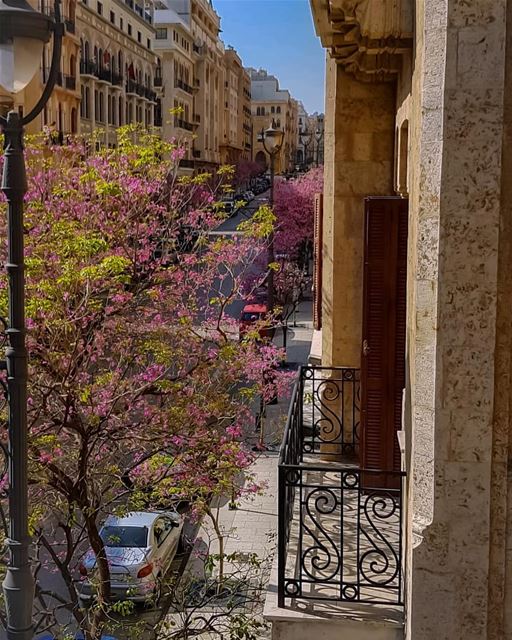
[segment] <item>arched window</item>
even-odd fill
[[[74,55],[71,55],[70,60],[70,75],[73,79],[74,78],[76,77],[76,60]]]
[[[119,74],[122,74],[123,72],[123,58],[122,53],[123,52],[119,51],[118,56],[118,64]]]
[[[271,114],[274,114],[275,112],[275,108],[273,105],[271,108]]]
[[[77,112],[76,108],[72,108],[71,113],[71,132],[73,135],[77,133]]]
[[[279,106],[277,106],[277,113],[280,114],[281,112],[281,107]]]
[[[118,114],[118,126],[122,126],[123,122],[123,114],[124,110],[123,105],[123,100],[121,96],[119,97]]]
[[[264,116],[265,114],[265,107],[263,107],[265,106],[261,107],[261,115]]]
[[[85,88],[85,107],[84,111],[85,115],[86,118],[90,118],[90,89],[87,85]]]
[[[280,119],[278,119],[276,123],[277,128],[280,128],[281,124]]]
[[[99,95],[99,118],[98,118],[100,122],[104,122],[104,97],[103,92],[100,92]]]

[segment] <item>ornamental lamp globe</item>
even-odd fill
[[[283,142],[284,136],[284,132],[280,129],[277,128],[273,120],[271,126],[265,130],[265,141],[267,148],[268,146],[269,153],[273,154],[279,152]]]
[[[7,93],[15,94],[23,90],[32,79],[39,68],[44,46],[49,40],[51,35],[53,22],[50,17],[36,11],[24,0],[0,0],[0,85]]]

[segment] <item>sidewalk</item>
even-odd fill
[[[229,499],[224,500],[218,505],[220,525],[226,536],[225,553],[255,554],[271,563],[276,545],[277,527],[277,473],[278,453],[289,407],[289,397],[281,398],[277,404],[267,406],[264,426],[265,444],[272,446],[275,451],[259,454],[251,468],[256,483],[264,483],[266,487],[262,495],[253,496],[239,501],[236,510],[229,510]],[[313,333],[312,314],[312,304],[309,299],[300,304],[295,327],[291,326],[288,332],[288,361],[296,367],[307,362]],[[195,545],[198,550],[208,545],[211,553],[218,553],[218,547],[210,522],[205,519],[200,528]],[[251,427],[249,431],[249,444],[256,444],[258,437]],[[282,337],[279,332],[275,340],[278,345],[282,345]]]

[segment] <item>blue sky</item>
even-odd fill
[[[281,88],[289,89],[295,99],[302,100],[308,112],[324,112],[324,95],[325,55],[314,30],[310,7],[308,0],[213,0],[213,5],[221,18],[222,38],[226,45],[231,45],[237,50],[245,65],[265,69],[279,78]]]

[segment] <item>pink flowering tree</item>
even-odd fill
[[[262,170],[260,164],[250,160],[241,159],[235,166],[234,182],[234,186],[239,187],[249,186],[251,179],[252,179],[261,174]]]
[[[25,202],[28,348],[30,355],[29,407],[30,519],[39,559],[36,569],[36,621],[39,631],[55,628],[66,610],[88,639],[99,638],[111,614],[123,608],[111,600],[109,559],[99,530],[106,515],[151,506],[165,508],[185,499],[206,514],[211,496],[220,491],[233,492],[237,475],[248,469],[252,460],[243,443],[244,430],[250,419],[249,406],[255,396],[287,392],[288,378],[274,374],[272,390],[266,389],[267,372],[275,367],[282,355],[270,344],[263,349],[252,339],[238,340],[236,321],[226,313],[230,303],[241,295],[242,283],[269,237],[261,225],[234,238],[210,237],[208,232],[221,221],[214,202],[233,172],[221,169],[213,186],[210,175],[179,178],[176,169],[182,150],[151,135],[127,129],[121,131],[118,149],[91,153],[84,144],[52,148],[36,144],[28,147],[29,189]],[[92,580],[96,594],[95,605],[87,610],[79,605],[80,565],[88,548],[95,556]],[[7,314],[7,284],[4,276],[0,280],[0,313]],[[56,590],[49,574],[56,573],[64,587]],[[1,424],[3,441],[7,436],[5,423]],[[8,509],[2,493],[2,510]]]
[[[311,244],[313,237],[314,203],[315,194],[323,192],[323,168],[315,168],[297,178],[286,181],[282,180],[276,183],[275,194],[275,207],[276,223],[275,246],[276,252],[286,254],[292,259],[298,259]]]

